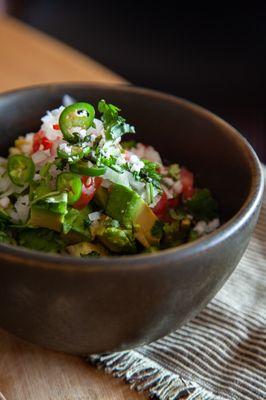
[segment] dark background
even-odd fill
[[[58,0],[11,0],[7,2],[10,14],[63,41],[94,58],[135,84],[166,91],[196,102],[210,109],[229,121],[245,135],[255,148],[262,160],[266,161],[265,105],[266,57],[266,8],[252,4],[226,7],[215,1],[211,8],[209,4],[197,6],[192,1],[184,3],[177,1],[173,4],[167,1],[162,2],[112,1],[103,0],[99,1],[81,0],[68,1]]]

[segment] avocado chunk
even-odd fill
[[[90,223],[88,219],[88,214],[92,212],[92,210],[90,206],[86,206],[83,210],[78,210],[74,208],[70,208],[65,216],[64,220],[63,229],[63,233],[67,234],[69,232],[75,232],[80,234],[86,237],[88,241],[91,237],[89,226]]]
[[[30,219],[28,223],[31,226],[35,227],[48,228],[57,231],[61,231],[64,217],[67,212],[67,194],[63,193],[51,192],[52,193],[45,194],[44,197],[32,201]]]
[[[154,245],[158,245],[161,237],[159,234],[153,235],[153,229],[158,220],[156,216],[150,208],[138,194],[132,190],[122,185],[115,184],[111,187],[105,211],[107,215],[117,220],[128,229],[134,229],[136,239],[145,247],[147,248]]]
[[[69,254],[73,256],[82,257],[92,257],[107,256],[108,252],[104,247],[97,243],[94,243],[86,242],[85,241],[74,245],[68,246],[66,249]]]
[[[107,202],[105,210],[107,215],[118,221],[127,228],[131,228],[138,213],[145,203],[137,193],[126,187],[118,184],[113,184],[110,191]]]
[[[137,252],[136,244],[132,229],[128,229],[121,227],[118,221],[111,218],[105,215],[104,214],[98,222],[95,231],[95,235],[101,243],[105,245],[109,250],[115,253],[127,253],[131,254]]]
[[[112,227],[107,227],[98,235],[98,239],[111,251],[115,253],[124,253],[131,254],[136,253],[136,245],[132,231],[120,228]]]
[[[52,230],[60,232],[61,230],[64,218],[64,215],[55,213],[51,211],[45,207],[37,205],[33,205],[31,208],[31,212],[30,217],[28,224],[31,226],[39,228],[48,228]]]
[[[96,191],[93,199],[98,206],[104,209],[106,206],[108,198],[108,194],[107,189],[104,188],[100,186]]]
[[[83,210],[79,210],[72,208],[68,208],[68,213],[64,216],[63,227],[62,237],[67,244],[75,244],[85,240],[92,240],[92,235],[89,227],[90,223],[88,220],[88,215],[92,210],[90,206],[86,206]]]

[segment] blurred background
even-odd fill
[[[266,7],[242,3],[241,8],[231,5],[227,7],[221,3],[214,2],[212,7],[200,3],[199,7],[192,2],[176,2],[134,1],[46,0],[5,0],[1,6],[9,14],[70,45],[93,58],[119,74],[132,83],[165,91],[189,99],[206,107],[228,120],[245,135],[255,148],[262,160],[266,161],[265,105],[266,37]]]

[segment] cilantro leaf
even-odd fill
[[[139,174],[140,178],[141,178],[151,183],[156,187],[160,189],[160,184],[162,176],[161,175],[158,171],[159,164],[143,159],[142,160],[144,164],[144,167],[140,170]]]
[[[105,100],[100,100],[98,104],[98,110],[102,115],[101,119],[103,123],[105,130],[107,140],[114,140],[122,136],[127,133],[135,133],[135,128],[127,123],[123,117],[119,115],[120,109],[114,105],[109,103],[106,103]]]
[[[193,217],[197,220],[203,220],[207,221],[211,220],[216,217],[217,217],[217,212],[218,208],[217,203],[213,198],[209,190],[207,189],[198,189],[195,193],[191,199],[186,202],[186,209],[187,207],[189,213],[193,215]]]
[[[0,213],[0,243],[12,244],[16,244],[15,240],[13,238],[11,233],[9,223],[11,222],[7,219],[4,218],[6,218],[4,214],[2,219],[1,216],[1,211]]]
[[[157,238],[161,239],[161,238],[163,234],[164,228],[164,224],[161,220],[157,220],[153,226],[151,230],[152,237],[153,236]]]
[[[12,244],[16,244],[15,241],[12,236],[10,230],[8,226],[8,222],[10,221],[2,220],[0,218],[0,243]]]
[[[18,232],[18,243],[22,246],[34,250],[56,253],[62,250],[65,245],[58,233],[44,228],[40,228],[36,229],[28,228],[29,229],[24,229]]]

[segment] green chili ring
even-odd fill
[[[66,192],[68,196],[68,204],[74,204],[80,198],[82,191],[82,182],[80,177],[76,174],[69,172],[62,172],[57,176],[56,187],[57,185],[57,190],[61,192]]]
[[[65,108],[61,114],[59,120],[59,125],[64,137],[64,139],[71,143],[75,143],[78,142],[78,134],[75,136],[73,128],[78,128],[87,129],[92,126],[95,115],[95,109],[91,104],[83,102],[78,102],[80,103],[75,103]]]
[[[8,158],[7,169],[9,177],[12,182],[13,183],[18,186],[23,186],[32,181],[33,178],[35,173],[35,165],[31,158],[21,154],[15,154],[17,155],[13,155]]]
[[[93,177],[98,176],[102,176],[106,171],[106,167],[104,166],[91,166],[85,161],[80,161],[76,163],[71,165],[70,166],[70,170],[75,173],[85,176],[89,176]]]

